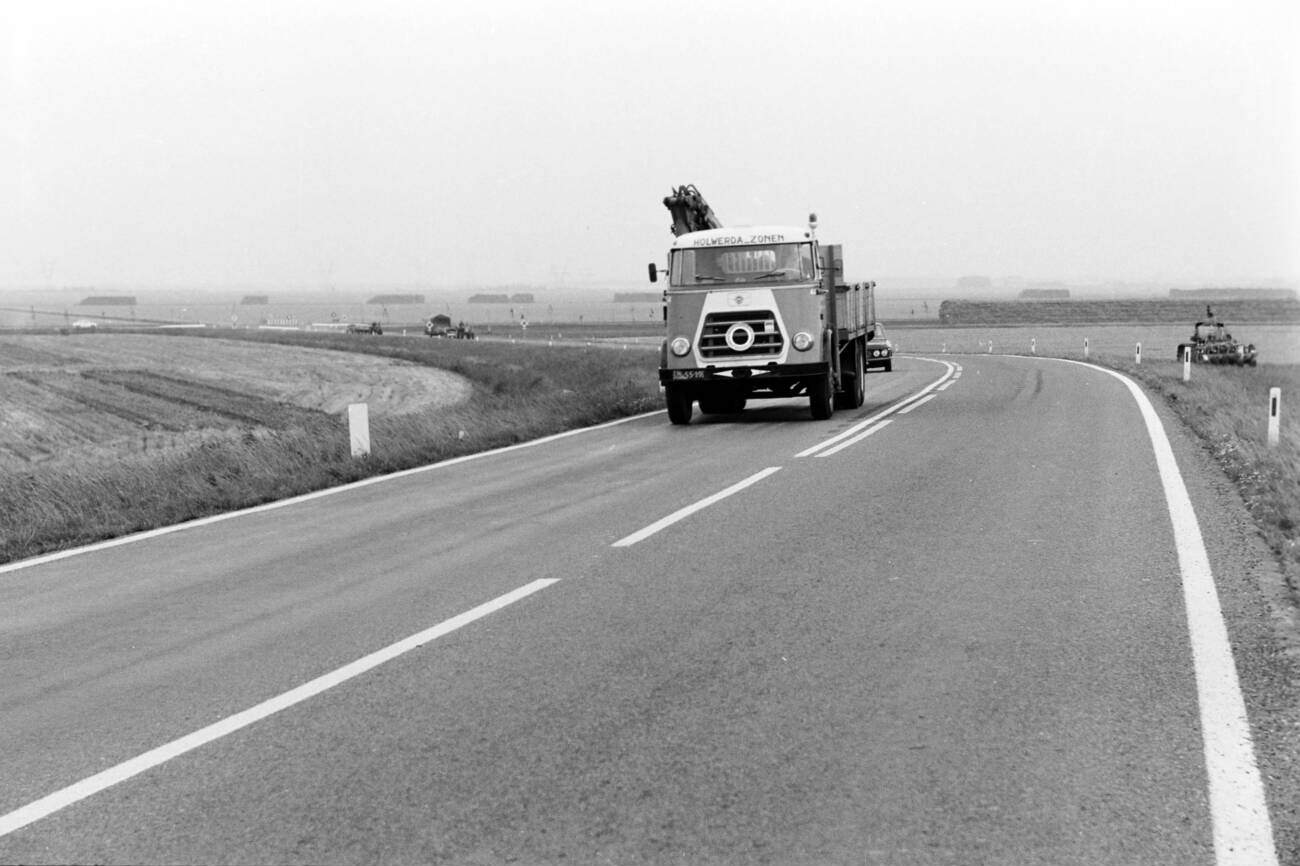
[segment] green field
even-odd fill
[[[50,403],[75,399],[78,411],[57,415],[86,439],[109,432],[96,450],[83,443],[75,461],[51,457],[6,470],[6,483],[0,486],[0,513],[6,514],[0,538],[0,563],[261,503],[658,408],[659,394],[653,359],[649,352],[489,341],[383,338],[301,332],[227,332],[203,331],[157,337],[179,348],[168,356],[182,358],[204,338],[240,339],[259,349],[287,345],[334,351],[356,357],[357,352],[453,372],[473,385],[468,398],[449,406],[371,417],[372,455],[360,461],[351,457],[346,422],[340,415],[266,403],[261,395],[210,386],[193,373],[170,370],[67,373],[46,370],[4,375],[11,383],[29,379],[23,392],[7,388],[7,396],[24,396],[26,404],[6,406],[6,421],[19,417],[52,418]],[[111,345],[117,334],[65,337],[69,348]],[[133,437],[122,438],[114,425],[130,413],[147,422]],[[138,448],[139,436],[166,427],[168,447]],[[123,397],[107,408],[85,399],[95,387]]]
[[[659,340],[640,325],[583,324],[473,341],[392,336],[377,337],[296,331],[208,330],[175,333],[166,340],[236,339],[253,344],[298,346],[383,357],[450,371],[473,383],[471,398],[453,407],[371,419],[374,454],[364,461],[350,458],[346,430],[338,416],[235,401],[172,371],[97,373],[58,387],[120,387],[140,400],[160,395],[210,412],[215,404],[224,418],[251,417],[241,436],[199,437],[170,449],[111,451],[69,469],[66,463],[31,464],[0,489],[0,511],[9,515],[0,544],[1,562],[252,505],[662,407],[653,349]],[[1109,326],[1090,330],[1089,359],[1134,376],[1193,430],[1238,488],[1264,536],[1283,563],[1294,593],[1300,568],[1296,523],[1300,516],[1300,434],[1295,412],[1283,412],[1279,446],[1265,444],[1267,390],[1278,386],[1292,402],[1300,392],[1300,364],[1264,363],[1255,368],[1195,367],[1191,383],[1181,382],[1181,365],[1167,358],[1178,335],[1170,326]],[[1029,353],[1032,340],[1038,354],[1083,359],[1082,334],[1076,328],[892,329],[904,352]],[[1148,349],[1142,365],[1134,363],[1132,348],[1139,340]],[[69,339],[114,339],[110,333]],[[178,413],[170,423],[188,424]],[[1295,335],[1278,334],[1279,345]]]

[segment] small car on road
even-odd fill
[[[893,343],[886,337],[882,324],[876,321],[872,326],[866,346],[866,356],[865,360],[867,370],[878,369],[888,372],[892,370],[892,362],[894,351]]]

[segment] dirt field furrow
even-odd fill
[[[54,460],[111,459],[114,453],[187,447],[242,429],[280,429],[300,425],[314,415],[343,413],[350,402],[367,402],[372,417],[405,414],[465,400],[472,391],[468,381],[447,371],[373,356],[317,349],[213,339],[190,339],[158,335],[104,333],[74,336],[18,335],[0,338],[0,372],[5,394],[0,409],[0,471]]]

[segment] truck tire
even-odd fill
[[[693,408],[693,400],[690,392],[680,386],[665,385],[665,399],[668,416],[673,425],[688,425],[691,420]]]
[[[808,387],[808,393],[812,418],[816,420],[826,420],[831,418],[834,411],[832,371],[828,369],[826,373],[811,382]]]
[[[847,369],[843,376],[844,390],[835,395],[835,408],[850,410],[859,408],[863,405],[865,397],[865,372],[862,341],[854,340],[851,345],[846,365]]]
[[[883,366],[883,372],[892,372],[892,358],[885,362]]]

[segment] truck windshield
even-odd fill
[[[765,283],[800,283],[814,279],[812,243],[780,243],[768,245],[730,246],[672,250],[670,266],[670,287],[695,287],[722,284],[760,282]]]

